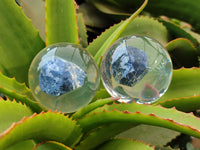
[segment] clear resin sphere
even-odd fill
[[[66,43],[59,43],[45,48],[35,57],[30,67],[29,74],[29,85],[32,92],[34,96],[42,105],[48,109],[56,110],[68,113],[73,112],[88,104],[94,96],[98,87],[100,78],[99,74],[98,69],[95,62],[88,52],[79,46]]]
[[[171,81],[172,73],[172,63],[170,57],[161,44],[154,40],[150,38],[142,36],[130,36],[119,39],[115,42],[108,50],[105,54],[102,60],[101,67],[101,73],[102,81],[106,89],[112,97],[120,97],[119,101],[129,103],[133,101],[140,103],[151,103],[159,99],[166,91]]]

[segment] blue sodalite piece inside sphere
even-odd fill
[[[55,96],[59,96],[82,86],[84,83],[85,73],[80,67],[73,63],[59,58],[54,58],[51,60],[47,61],[45,65],[41,68],[40,76],[39,77],[39,85],[42,91],[48,94]]]
[[[141,50],[131,46],[123,46],[125,47],[116,49],[112,56],[111,67],[111,72],[116,81],[120,83],[121,84],[132,87],[133,86],[139,81],[143,78],[148,71],[149,67],[148,66],[148,57],[145,52]]]

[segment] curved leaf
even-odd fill
[[[12,145],[24,140],[31,139],[35,140],[39,142],[50,141],[56,141],[64,144],[68,146],[73,146],[81,136],[81,129],[77,126],[75,121],[73,121],[66,116],[63,116],[65,115],[59,113],[47,112],[48,113],[35,114],[31,117],[25,118],[20,121],[16,123],[13,123],[12,126],[5,131],[0,135],[0,149],[3,150]]]
[[[94,56],[95,56],[95,55],[101,47],[103,44],[115,30],[119,27],[120,27],[120,25],[124,22],[121,22],[111,27],[104,32],[97,38],[91,43],[89,45],[86,49]]]
[[[101,12],[92,5],[86,2],[87,3],[84,3],[80,4],[78,9],[78,13],[82,13],[84,18],[85,24],[88,26],[94,28],[92,27],[101,28],[107,28],[111,25],[113,24],[113,20],[107,15]]]
[[[45,2],[41,0],[37,1],[29,0],[17,0],[20,2],[20,6],[21,6],[23,11],[26,15],[26,16],[30,18],[34,27],[39,30],[39,32],[43,40],[45,40],[46,36],[45,35],[45,20],[44,22],[45,18]]]
[[[33,150],[72,150],[72,149],[64,145],[64,144],[53,141],[45,141],[47,142],[40,143],[33,148]]]
[[[168,129],[162,127],[147,125],[139,125],[123,132],[116,136],[122,138],[126,138],[136,140],[138,140],[145,143],[151,143],[151,145],[166,145],[172,141],[174,139],[182,133],[178,132]]]
[[[175,0],[177,1],[169,0],[161,0],[163,1],[155,0],[151,0],[151,2],[146,8],[146,10],[150,12],[152,14],[157,15],[155,16],[165,15],[169,17],[177,18],[184,21],[191,23],[197,30],[197,32],[200,28],[200,24],[198,20],[198,19],[200,16],[200,15],[198,12],[198,11],[200,8],[200,6],[198,5],[197,5],[200,1],[198,0],[193,1],[183,0]],[[193,13],[192,14],[192,15],[189,14]]]
[[[88,45],[87,38],[87,34],[86,27],[84,23],[83,16],[80,12],[77,16],[77,20],[78,30],[80,45],[81,43],[82,47],[86,48]]]
[[[1,133],[10,126],[11,126],[13,122],[17,122],[21,120],[22,118],[26,116],[27,117],[32,115],[34,113],[25,105],[20,104],[22,103],[17,103],[16,101],[12,101],[12,102],[8,100],[4,101],[3,99],[0,99],[0,121],[1,119],[0,126],[0,133]]]
[[[1,73],[0,74],[0,93],[2,93],[9,97],[11,99],[16,99],[14,100],[19,101],[26,104],[28,106],[33,110],[38,113],[45,109],[37,102],[36,103],[34,98],[29,88],[27,88],[25,84],[17,82],[15,79],[16,78],[9,78],[5,76]]]
[[[167,91],[154,105],[162,105],[162,106],[170,108],[171,107],[175,107],[179,110],[187,112],[193,111],[200,108],[200,93],[199,89],[200,79],[200,68],[180,68],[182,69],[174,70],[173,73],[172,80],[170,85]]]
[[[50,45],[54,43],[65,42],[76,44],[78,44],[78,33],[76,17],[75,6],[75,2],[72,0],[46,0],[46,39],[47,45]]]
[[[127,15],[131,13],[132,13],[133,9],[134,8],[135,8],[139,5],[141,5],[141,1],[139,0],[131,1],[115,0],[110,1],[108,0],[88,0],[86,1],[92,4],[98,9],[103,12],[108,14],[119,15]]]
[[[168,32],[166,27],[161,23],[157,20],[153,18],[141,16],[142,17],[137,17],[132,21],[130,23],[124,30],[121,34],[120,37],[123,37],[129,35],[145,35],[150,37],[158,41],[163,45],[167,44],[168,42]]]
[[[110,97],[110,94],[105,90],[107,89],[102,89],[102,88],[98,90],[95,96],[92,100],[92,102],[94,102],[99,99],[104,99]]]
[[[0,133],[1,133],[5,130],[10,126],[11,126],[13,122],[17,122],[21,120],[22,118],[26,116],[27,117],[32,115],[34,113],[25,105],[20,104],[22,103],[17,103],[16,101],[12,101],[12,102],[8,100],[4,101],[3,99],[0,99],[0,121],[1,119],[0,126]],[[19,143],[5,150],[29,150],[33,148],[34,144],[35,143],[31,140],[27,141],[24,141]]]
[[[113,123],[108,125],[102,126],[98,128],[93,131],[90,132],[92,133],[87,133],[83,138],[83,139],[80,143],[76,148],[78,150],[86,150],[84,149],[91,150],[96,149],[97,147],[107,141],[111,138],[112,138],[118,134],[124,131],[125,131],[130,128],[134,126],[133,125],[129,123]]]
[[[171,0],[161,0],[163,1],[157,0],[151,0],[145,9],[145,10],[149,12],[155,16],[165,15],[170,17],[177,18],[181,20],[187,21],[193,25],[197,30],[198,31],[200,27],[199,19],[200,15],[198,12],[199,12],[200,6],[199,7],[200,0],[191,1],[185,0],[175,0],[177,1]],[[137,6],[142,3],[141,2],[140,0],[129,1],[119,0],[111,0],[113,1],[107,0],[86,0],[89,2],[93,4],[100,10],[105,13],[113,14],[117,14],[121,15],[129,13],[129,14],[132,13],[133,9],[137,8]]]
[[[97,41],[102,41],[103,43],[97,47],[95,45],[95,49],[93,50],[92,51],[97,52],[94,57],[95,61],[96,59],[97,64],[99,64],[101,57],[112,43],[117,39],[122,32],[133,19],[143,10],[146,5],[148,1],[149,0],[145,0],[142,6],[132,15],[126,20],[120,23],[116,26],[115,26],[109,30],[109,31],[109,34],[106,35],[110,35],[105,39],[107,40],[99,40]],[[91,48],[91,47],[86,48],[90,50],[87,50],[91,52]],[[110,31],[112,31],[114,32],[110,32]],[[92,54],[94,54],[93,52]]]
[[[160,19],[158,20],[160,21],[165,25],[168,30],[170,35],[173,39],[178,38],[185,38],[191,41],[195,47],[196,48],[197,48],[199,54],[200,48],[199,44],[200,42],[198,39],[198,35],[199,36],[197,33],[193,33],[192,31],[184,29],[185,28],[181,27],[182,26],[178,24],[171,21],[170,20],[169,18],[163,17]]]
[[[76,119],[80,119],[81,118],[86,114],[94,110],[99,107],[106,105],[104,104],[108,104],[113,103],[113,100],[111,99],[102,99],[101,101],[101,99],[97,101],[86,106],[79,110],[75,113],[72,115],[72,118],[76,120]]]
[[[117,104],[107,105],[97,109],[90,113],[89,114],[78,121],[81,126],[82,127],[84,132],[86,132],[103,125],[114,123],[132,123],[133,125],[134,126],[140,124],[146,124],[164,127],[167,128],[174,130],[200,138],[200,119],[191,114],[180,112],[174,109],[169,109],[158,106],[147,105],[143,105],[135,103],[127,104],[121,103],[123,104]]]
[[[20,142],[6,149],[7,150],[32,150],[34,148],[35,144],[36,143],[32,140],[28,140],[26,141]]]
[[[132,150],[130,149],[135,150],[133,149],[138,150],[154,150],[154,147],[150,147],[150,146],[138,141],[135,141],[123,139],[115,139],[111,140],[102,145],[101,147],[96,150],[110,150],[114,148],[116,150]]]
[[[183,38],[179,38],[170,42],[166,45],[166,49],[167,49],[171,57],[173,63],[173,67],[175,68],[179,68],[184,67],[188,68],[196,66],[199,66],[197,51],[197,50],[192,43],[192,42],[187,39]]]
[[[178,110],[186,112],[191,112],[196,110],[200,108],[200,95],[196,95],[198,96],[181,97],[177,98],[173,98],[162,101],[160,101],[157,103],[156,104],[156,105],[160,105],[164,107],[169,108],[175,107]]]
[[[156,104],[161,103],[168,100],[172,100],[180,99],[180,106],[183,106],[182,110],[186,109],[187,110],[195,110],[195,108],[199,107],[198,95],[200,95],[199,85],[200,83],[200,68],[191,68],[185,69],[187,68],[180,68],[182,69],[174,70],[173,73],[172,80],[170,85],[167,91],[159,100]],[[189,103],[191,97],[192,99],[194,95],[195,99],[191,101],[190,105],[186,105]],[[186,98],[183,101],[182,103],[181,100],[182,99]],[[173,106],[177,106],[177,104],[175,101],[176,105]],[[186,104],[184,107],[184,103]],[[188,103],[187,101],[188,99]]]
[[[31,62],[34,57],[39,51],[45,47],[44,43],[41,39],[38,32],[35,29],[32,25],[30,21],[23,13],[20,7],[16,4],[14,0],[1,0],[0,3],[0,37],[0,70],[6,75],[10,77],[16,77],[16,79],[20,82],[26,82],[27,84],[28,78],[28,70]]]

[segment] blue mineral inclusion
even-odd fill
[[[73,63],[62,59],[60,58],[53,58],[45,63],[42,67],[41,70],[39,77],[39,84],[41,91],[54,96],[59,96],[73,90],[82,86],[83,86],[84,83],[85,73],[80,67]]]
[[[143,51],[134,47],[130,46],[125,46],[123,47],[117,47],[114,52],[112,56],[111,67],[111,73],[116,81],[117,82],[123,85],[129,86],[131,87],[135,85],[138,82],[145,76],[149,69],[148,62],[148,58],[147,54]]]

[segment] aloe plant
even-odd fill
[[[178,9],[173,6],[168,7],[168,1],[144,0],[142,5],[141,1],[127,1],[116,0],[112,1],[104,0],[87,0],[86,5],[94,6],[95,11],[104,11],[99,13],[104,13],[115,20],[118,18],[128,18],[107,29],[98,37],[92,42],[88,44],[87,40],[86,27],[84,23],[85,13],[81,14],[85,6],[78,8],[76,3],[72,0],[45,0],[46,26],[46,37],[45,41],[40,37],[39,33],[28,18],[14,0],[0,0],[0,7],[0,93],[6,96],[6,101],[1,97],[0,104],[0,150],[14,150],[12,149],[35,150],[84,150],[97,149],[101,150],[114,149],[141,149],[143,150],[154,149],[158,146],[161,150],[165,144],[154,147],[152,143],[143,142],[138,139],[131,139],[123,138],[119,134],[130,129],[134,129],[144,124],[148,126],[143,127],[149,130],[149,134],[154,135],[152,125],[166,128],[166,130],[158,128],[164,135],[174,130],[173,137],[180,132],[200,139],[200,119],[191,113],[200,108],[200,85],[199,52],[200,35],[198,34],[199,24],[198,19],[200,15],[196,13],[188,18],[188,12],[198,12],[199,6],[193,2],[185,0],[176,0]],[[171,84],[167,92],[155,103],[151,105],[132,103],[131,104],[119,103],[115,98],[111,98],[104,88],[101,86],[90,104],[75,112],[70,114],[65,114],[59,111],[53,112],[47,109],[35,100],[28,86],[28,70],[31,62],[37,53],[45,47],[52,44],[62,42],[66,42],[80,45],[93,55],[97,64],[100,64],[101,58],[112,43],[119,38],[129,35],[147,35],[157,40],[166,47],[173,61],[174,67],[173,75]],[[182,19],[192,24],[195,30],[192,30],[188,24],[177,19]],[[143,139],[149,138],[150,135],[145,134],[140,127]],[[138,16],[142,11],[145,15],[147,11],[148,16]],[[188,6],[187,10],[181,9],[182,5]],[[162,17],[159,15],[167,15],[174,18]],[[168,13],[161,11],[163,9],[168,9]],[[137,138],[136,131],[131,133]],[[129,11],[134,8],[135,12]],[[157,16],[157,18],[153,17],[149,15]],[[85,22],[87,26],[87,18]],[[124,9],[128,6],[129,9]]]

